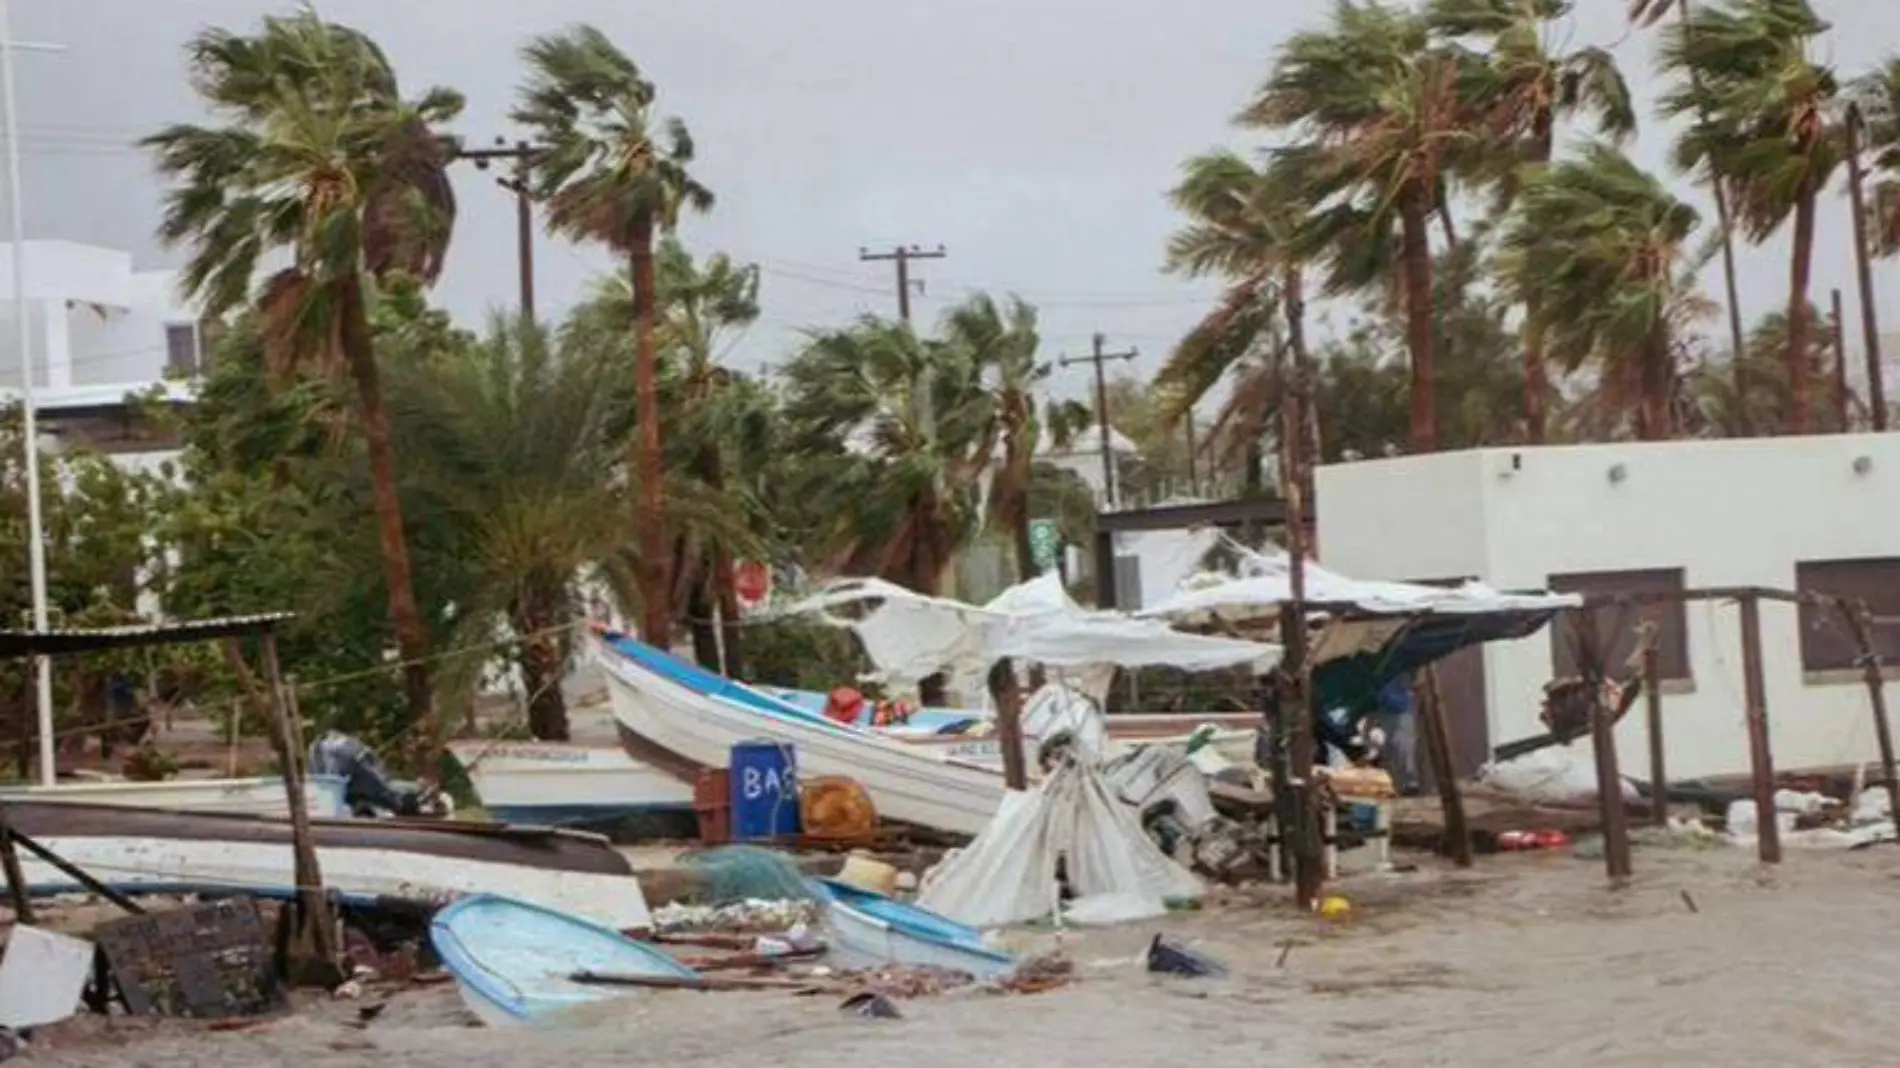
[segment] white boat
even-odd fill
[[[691,983],[698,975],[661,950],[570,915],[496,895],[479,895],[462,899],[437,913],[431,920],[431,942],[470,1011],[486,1025],[501,1027],[544,1022],[569,1009],[599,1001],[627,997],[637,992],[632,987],[581,983],[571,977],[581,972],[670,978]]]
[[[614,837],[681,837],[690,837],[697,831],[691,786],[663,770],[633,758],[618,746],[572,743],[465,740],[447,746],[467,774],[484,810],[494,819],[513,824],[600,829]]]
[[[0,800],[23,800],[130,807],[176,811],[229,813],[284,818],[289,816],[289,799],[281,777],[224,779],[178,779],[152,782],[108,781],[60,784],[0,791]],[[345,799],[346,781],[334,776],[307,776],[305,783],[306,804],[312,818],[346,818],[351,814]]]
[[[436,906],[473,893],[496,893],[574,915],[616,930],[645,929],[652,923],[641,889],[628,861],[600,836],[469,823],[380,820],[313,821],[319,864],[325,887],[350,900],[390,899]],[[108,886],[129,894],[236,892],[287,898],[296,892],[293,849],[288,821],[214,814],[24,801],[7,804],[8,821],[20,832]],[[86,892],[73,878],[24,849],[19,854],[29,891],[36,895]]]
[[[926,966],[967,973],[982,982],[1010,972],[1017,964],[1013,957],[985,946],[979,931],[936,914],[836,880],[814,880],[825,904],[824,924],[830,962],[844,969],[867,969],[898,965]]]
[[[629,637],[603,635],[601,662],[623,740],[632,754],[687,780],[703,768],[726,767],[734,743],[759,738],[793,745],[801,776],[845,775],[861,784],[870,794],[881,818],[971,836],[986,826],[1005,792],[1002,777],[996,769],[950,758],[931,747],[908,744],[859,727],[838,724],[768,694],[717,675]]]

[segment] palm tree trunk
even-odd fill
[[[512,615],[511,623],[520,639],[517,663],[527,695],[528,728],[535,739],[548,741],[567,741],[570,737],[569,724],[561,685],[565,664],[560,635],[553,632],[555,614],[524,607]]]
[[[1660,324],[1652,333],[1641,367],[1641,397],[1638,409],[1638,438],[1645,441],[1664,440],[1673,436],[1670,417],[1673,377],[1667,336]]]
[[[1311,527],[1311,510],[1315,497],[1314,468],[1319,446],[1311,412],[1312,388],[1309,357],[1304,334],[1304,311],[1303,276],[1296,268],[1285,271],[1282,281],[1284,315],[1286,319],[1288,350],[1293,363],[1292,394],[1289,398],[1297,417],[1291,426],[1301,440],[1290,444],[1285,454],[1300,456],[1296,477],[1305,522]],[[1304,551],[1309,555],[1317,555],[1316,548],[1307,543]],[[1302,531],[1302,541],[1311,542]]]
[[[722,672],[718,645],[719,639],[713,620],[713,600],[709,593],[710,580],[708,576],[693,584],[686,598],[687,622],[695,661],[707,671]]]
[[[1811,389],[1813,377],[1810,356],[1812,327],[1808,295],[1810,282],[1817,204],[1815,191],[1805,183],[1798,194],[1795,210],[1788,321],[1788,349],[1786,354],[1793,411],[1792,431],[1796,434],[1806,434],[1812,431]]]
[[[414,591],[411,565],[393,455],[389,420],[381,395],[378,369],[360,281],[350,280],[343,287],[342,340],[349,369],[356,388],[372,483],[372,495],[392,625],[402,665],[405,697],[411,727],[427,740],[427,755],[432,756],[440,740],[427,664],[427,638]]]
[[[734,560],[728,548],[720,546],[714,549],[714,571],[712,582],[715,603],[719,606],[721,638],[728,676],[737,679],[744,678],[743,631],[740,624],[741,611],[734,581]]]
[[[1416,180],[1408,183],[1401,195],[1402,248],[1403,274],[1407,319],[1407,342],[1411,360],[1410,403],[1410,447],[1413,454],[1436,452],[1438,442],[1435,408],[1435,364],[1432,348],[1432,277],[1428,231],[1428,216],[1431,199],[1430,192]]]
[[[663,457],[657,390],[657,354],[654,335],[655,297],[652,230],[649,224],[636,235],[630,255],[633,292],[637,315],[636,386],[636,412],[639,429],[637,467],[640,482],[641,574],[643,578],[642,637],[648,642],[664,648],[671,644],[671,581],[662,501]]]

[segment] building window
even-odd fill
[[[1680,683],[1693,681],[1688,652],[1686,605],[1679,596],[1638,604],[1602,606],[1594,610],[1597,632],[1605,643],[1603,669],[1612,678],[1624,678],[1634,673],[1625,666],[1637,648],[1637,629],[1644,620],[1655,624],[1663,681]],[[1585,597],[1660,596],[1682,593],[1685,587],[1684,570],[1677,568],[1554,574],[1547,580],[1551,591],[1578,594]],[[1554,678],[1579,675],[1575,654],[1573,619],[1582,613],[1562,613],[1550,627]]]
[[[199,337],[196,325],[191,323],[175,323],[166,325],[167,375],[171,377],[190,377],[199,373],[200,364]]]
[[[1900,558],[1859,558],[1796,562],[1796,587],[1799,592],[1826,594],[1865,602],[1872,617],[1871,640],[1885,665],[1900,664]],[[1799,607],[1800,647],[1804,672],[1858,671],[1858,647],[1853,632],[1834,605],[1802,603]]]

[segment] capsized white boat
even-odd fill
[[[986,946],[979,931],[918,907],[837,880],[824,879],[812,881],[824,904],[824,926],[828,943],[828,959],[841,968],[861,969],[900,965],[925,966],[967,973],[979,980],[988,980],[1010,972],[1017,965],[1014,957]]]
[[[466,740],[449,743],[448,749],[464,769],[484,809],[493,819],[512,824],[598,829],[617,837],[690,837],[697,831],[691,786],[665,771],[630,756],[622,747],[607,744]]]
[[[645,929],[652,923],[639,883],[627,859],[599,836],[544,829],[523,829],[471,823],[382,820],[312,821],[324,887],[356,900],[391,899],[436,906],[469,894],[492,892],[573,914],[617,930]],[[106,885],[129,894],[231,892],[286,898],[295,892],[294,858],[288,821],[219,814],[23,801],[7,803],[7,818],[16,829]],[[71,877],[24,849],[19,856],[29,891],[37,896],[84,891]]]
[[[116,781],[65,783],[0,791],[0,800],[27,800],[200,812],[217,812],[283,818],[289,816],[289,796],[280,777],[177,779],[152,782]],[[306,805],[312,818],[346,818],[351,814],[345,798],[346,781],[340,777],[312,775],[305,780]]]

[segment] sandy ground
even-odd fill
[[[1036,996],[952,995],[906,1002],[904,1021],[871,1021],[842,1016],[833,1001],[772,994],[643,993],[542,1029],[499,1032],[471,1026],[450,990],[401,994],[366,1028],[350,1026],[357,1004],[337,1003],[240,1033],[209,1033],[183,1023],[91,1022],[46,1036],[22,1063],[117,1068],[388,1065],[481,1068],[558,1063],[565,1068],[651,1064],[848,1068],[1184,1064],[1383,1065],[1888,1065],[1900,1062],[1900,1029],[1888,990],[1900,964],[1900,849],[1843,854],[1793,853],[1780,869],[1762,873],[1745,853],[1658,846],[1639,850],[1635,885],[1612,893],[1595,863],[1561,854],[1485,857],[1474,874],[1429,867],[1414,874],[1348,879],[1336,888],[1354,903],[1350,921],[1334,924],[1291,912],[1283,889],[1228,893],[1208,909],[1155,924],[1064,937],[1083,977],[1068,989]],[[1139,967],[1142,944],[1160,929],[1228,962],[1235,974],[1227,980],[1156,979]],[[1046,946],[1052,935],[1025,935],[1018,942]]]

